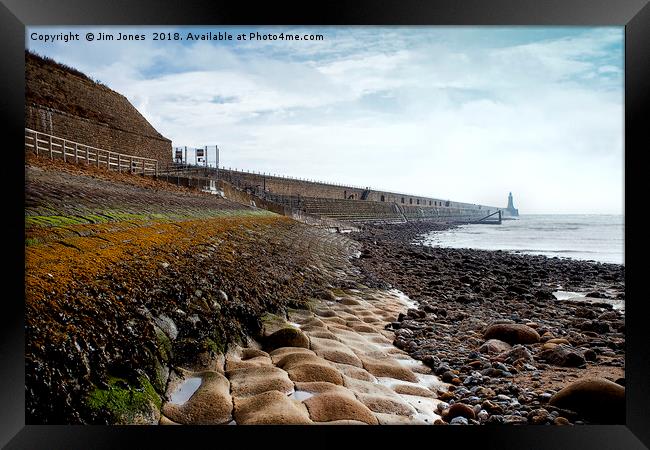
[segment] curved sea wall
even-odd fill
[[[174,366],[201,363],[223,353],[228,346],[260,333],[262,317],[268,313],[282,314],[288,307],[303,307],[310,298],[319,297],[333,281],[323,275],[323,266],[344,267],[352,245],[344,236],[304,225],[278,214],[158,180],[27,155],[25,196],[26,270],[25,297],[26,417],[29,424],[86,423],[155,423]]]
[[[439,421],[447,386],[431,373],[431,369],[391,345],[395,334],[385,328],[414,305],[399,292],[366,287],[352,261],[360,256],[360,246],[348,236],[309,226],[249,205],[248,193],[225,189],[228,199],[158,180],[28,155],[25,216],[26,240],[26,421],[30,424],[80,423],[85,424],[431,424]]]
[[[296,218],[305,214],[322,221],[336,221],[358,223],[400,223],[412,221],[424,221],[454,223],[476,221],[496,212],[502,208],[422,197],[418,197],[341,185],[328,184],[314,181],[293,179],[284,177],[271,177],[265,174],[192,166],[173,165],[163,169],[160,178],[179,185],[215,191],[215,189],[228,190],[227,198],[240,198],[245,204],[253,204],[277,213]],[[359,192],[364,199],[355,198]],[[346,195],[354,198],[340,198]]]

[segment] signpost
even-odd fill
[[[212,166],[209,162],[209,152],[212,146],[207,145],[202,148],[194,148],[194,165],[198,167],[200,163],[204,165],[207,173],[207,168]],[[188,146],[182,147],[174,147],[174,159],[176,163],[183,163],[188,166]],[[216,174],[216,178],[219,179],[219,156],[220,150],[218,145],[214,145],[215,152]],[[191,146],[189,150],[193,150]]]
[[[216,151],[216,171],[217,179],[219,179],[219,149],[218,145],[215,145]]]

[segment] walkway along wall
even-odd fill
[[[354,222],[358,223],[375,222],[386,223],[425,220],[444,222],[466,222],[479,220],[501,208],[450,201],[432,198],[365,189],[357,186],[341,186],[332,184],[226,169],[209,168],[193,166],[170,165],[167,169],[173,178],[180,175],[190,177],[219,179],[228,183],[240,191],[244,191],[258,199],[263,199],[273,204],[282,205],[290,211],[292,216],[299,217],[305,214],[314,218],[330,219],[342,222]],[[344,199],[342,195],[351,193],[365,196],[369,200]]]
[[[476,210],[476,214],[469,215],[484,216],[503,208],[451,201],[438,198],[419,196],[369,189],[361,187],[340,185],[268,175],[264,174],[226,169],[219,169],[219,177],[242,189],[249,190],[259,196],[280,196],[293,199],[302,197],[313,198],[343,200],[364,200],[392,205],[397,204],[403,211],[407,218],[416,219],[429,219],[452,214],[458,214],[462,211]]]

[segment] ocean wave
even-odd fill
[[[572,250],[568,249],[562,250],[553,250],[533,249],[517,249],[514,251],[526,252],[530,252],[551,253],[597,253],[597,252],[589,250]]]
[[[622,264],[624,249],[624,228],[619,215],[610,218],[574,215],[567,217],[541,215],[522,218],[518,221],[506,222],[501,226],[464,225],[460,228],[430,234],[425,245],[449,248],[471,248],[487,250],[500,250],[525,254],[536,254],[548,257],[557,257],[588,260],[597,260],[603,262]]]
[[[523,228],[522,226],[521,230],[544,231],[572,231],[579,230],[584,228],[583,226],[569,227],[561,226],[563,227],[557,226],[551,226],[547,227],[529,227]]]

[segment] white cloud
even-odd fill
[[[229,46],[205,42],[189,45],[155,45],[151,42],[127,45],[84,46],[37,48],[56,59],[76,67],[127,96],[161,133],[180,145],[220,144],[222,162],[228,166],[350,183],[492,205],[504,205],[507,192],[512,191],[522,212],[622,212],[623,160],[622,30],[593,29],[545,40],[491,44],[489,31],[477,31],[471,40],[454,41],[450,29],[357,27],[348,29],[321,28],[327,39],[322,42],[248,42]]]

